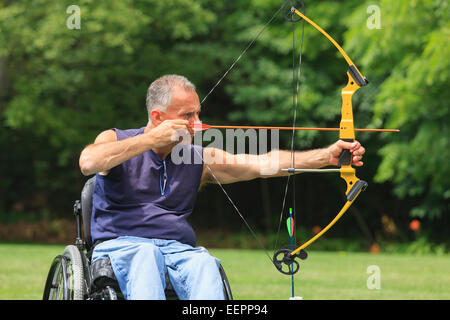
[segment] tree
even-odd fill
[[[426,1],[414,2],[402,0],[400,1],[379,1],[378,5],[381,11],[381,29],[361,28],[366,5],[361,5],[348,19],[349,30],[346,35],[347,46],[362,58],[363,66],[372,76],[372,81],[377,89],[364,108],[372,108],[374,112],[372,122],[374,126],[384,123],[389,126],[400,128],[402,132],[393,139],[385,140],[384,146],[380,148],[379,153],[383,160],[374,181],[380,182],[391,181],[395,184],[394,192],[401,199],[413,201],[412,216],[434,219],[440,217],[450,209],[450,168],[449,164],[450,148],[449,132],[450,112],[447,101],[450,101],[449,82],[450,62],[448,58],[450,51],[449,35],[450,25],[448,5],[446,1]]]

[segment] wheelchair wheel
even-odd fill
[[[73,245],[69,245],[64,250],[61,255],[57,256],[53,261],[49,272],[45,286],[43,298],[45,300],[82,300],[85,298],[86,290],[86,286],[84,276],[83,262],[80,252],[77,247]]]
[[[223,286],[225,300],[233,300],[233,298],[230,285],[228,281],[228,279],[222,265],[220,265],[219,271],[221,275]]]

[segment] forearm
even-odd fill
[[[280,170],[294,167],[297,169],[316,169],[330,165],[330,155],[328,150],[324,148],[325,149],[317,149],[305,151],[295,151],[293,155],[291,151],[285,150],[278,150],[270,152],[265,156],[267,160],[265,161],[261,161],[260,173],[260,177],[265,178],[290,175],[290,173]]]
[[[240,155],[233,155],[222,150],[213,148],[204,148],[204,158],[207,170],[203,171],[202,182],[214,182],[218,180],[222,183],[232,183],[242,181],[252,180],[258,178],[266,178],[286,176],[292,173],[281,170],[294,167],[296,169],[317,169],[331,165],[337,166],[339,157],[343,149],[349,149],[352,154],[352,165],[359,166],[363,165],[361,158],[365,151],[358,141],[350,142],[340,140],[326,148],[317,149],[306,151],[297,151],[293,153],[288,150],[277,150],[261,155],[252,155],[248,154]],[[213,175],[210,171],[214,171]]]
[[[328,150],[324,148],[322,149],[317,149],[305,151],[294,151],[294,160],[292,160],[292,155],[291,151],[283,150],[277,151],[281,154],[279,155],[280,161],[280,168],[284,168],[283,169],[295,167],[297,169],[317,169],[329,165],[329,160],[330,158]]]
[[[144,134],[122,140],[109,142],[91,144],[82,151],[79,162],[82,173],[86,176],[100,172],[106,172],[118,165],[152,148],[152,140],[150,136],[146,134]]]

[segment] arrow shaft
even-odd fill
[[[206,130],[211,128],[224,129],[257,129],[280,130],[305,130],[326,131],[339,131],[339,128],[327,128],[305,127],[288,127],[266,126],[239,126],[219,125],[208,125],[203,129]],[[399,129],[354,129],[355,131],[364,132],[399,132]]]

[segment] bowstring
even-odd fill
[[[295,110],[297,110],[300,93],[300,88],[301,74],[302,56],[303,48],[304,32],[305,22],[302,18],[302,29],[300,45],[300,49],[298,65],[296,84],[295,95]],[[294,223],[296,220],[296,213],[297,213],[295,209],[296,204],[295,203],[295,194],[296,196],[295,187],[295,174],[294,176],[293,182],[294,198],[293,202],[294,210],[293,208],[294,216]],[[296,246],[296,232],[294,232],[294,246]],[[294,117],[294,121],[293,128],[296,127],[296,117]],[[295,159],[293,156],[293,166],[291,167],[295,168]],[[294,145],[294,138],[292,138],[292,145]],[[294,136],[295,132],[294,128],[293,131],[292,136]],[[294,41],[295,44],[295,37],[293,37]],[[294,148],[294,152],[295,154],[295,150]],[[293,225],[296,226],[296,224]],[[296,111],[295,114],[296,116]]]
[[[295,22],[293,28],[293,53],[292,57],[293,61],[293,82],[295,82],[295,85],[293,85],[293,105],[294,111],[293,122],[293,126],[291,138],[291,158],[292,168],[295,168],[295,144],[294,140],[295,136],[295,131],[297,115],[299,93],[300,87],[301,67],[303,46],[304,26],[304,21],[302,18],[302,31],[300,47],[299,59],[297,73],[297,77],[295,80]],[[292,194],[293,200],[293,208],[294,230],[292,231],[291,246],[291,250],[294,250],[294,246],[296,246],[296,233],[295,229],[298,222],[297,220],[296,201],[296,187],[295,180],[296,182],[295,172],[291,174],[293,174],[293,190]],[[295,296],[294,287],[295,289],[294,277],[294,273],[291,276],[291,287],[292,295],[293,299]]]
[[[300,46],[300,50],[297,67],[297,75],[296,72],[295,62],[296,58],[295,27],[295,23],[293,23],[292,38],[293,47],[292,54],[292,88],[293,92],[292,97],[293,113],[291,143],[291,167],[295,169],[295,130],[297,117],[298,101],[300,93],[300,83],[302,59],[304,32],[304,21],[302,18],[302,28]],[[296,226],[296,201],[295,197],[296,193],[295,177],[295,173],[290,173],[287,177],[280,216],[274,249],[274,252],[277,248],[278,244],[278,240],[285,209],[286,209],[286,202],[291,176],[292,174],[292,207],[293,211],[294,227]],[[296,233],[294,228],[294,246],[296,246]]]

